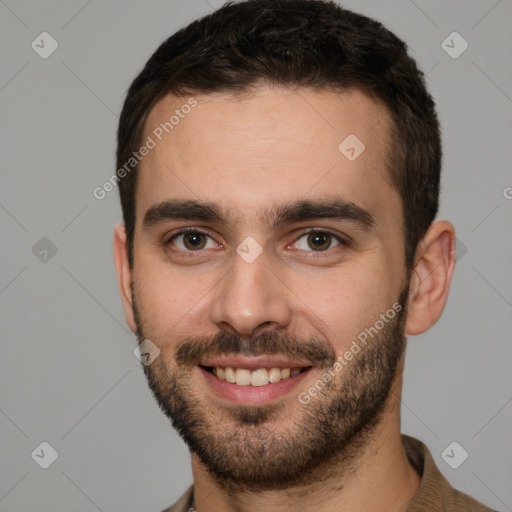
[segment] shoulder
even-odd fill
[[[179,499],[178,501],[169,507],[161,512],[188,512],[192,506],[193,500],[193,485],[191,485]]]
[[[428,449],[421,441],[406,435],[402,435],[402,442],[409,460],[421,477],[420,489],[410,504],[406,512],[433,512],[437,511],[450,512],[496,512],[476,500],[470,496],[452,487],[447,480],[441,473],[437,467]]]

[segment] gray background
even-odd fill
[[[132,355],[137,342],[125,324],[113,263],[112,230],[121,217],[117,189],[100,202],[91,193],[115,172],[114,150],[118,117],[127,87],[160,42],[180,27],[221,5],[221,1],[46,1],[0,0],[1,76],[0,80],[2,175],[0,218],[2,234],[0,288],[1,327],[0,398],[0,510],[5,511],[158,511],[176,500],[192,481],[188,452],[153,400],[137,359]],[[511,429],[512,411],[511,343],[512,277],[511,200],[505,197],[511,185],[512,79],[512,1],[401,1],[344,2],[349,7],[378,19],[404,39],[428,77],[428,84],[438,104],[443,129],[445,154],[440,216],[453,222],[457,230],[459,258],[447,306],[441,320],[426,334],[409,338],[402,411],[403,431],[425,441],[443,474],[455,486],[500,511],[512,510]],[[468,451],[470,457],[456,470],[449,467],[440,454],[454,440]],[[48,59],[42,59],[30,46],[43,30],[49,32],[60,46]],[[35,463],[30,454],[45,440],[58,452],[58,459],[45,471]],[[469,48],[455,60],[440,45],[455,30],[469,43]],[[44,255],[49,243],[42,237],[48,237],[58,250]]]

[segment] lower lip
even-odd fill
[[[245,386],[239,385],[222,380],[202,367],[198,367],[204,377],[207,383],[216,395],[238,405],[262,405],[273,401],[288,394],[302,382],[311,371],[311,367],[297,375],[276,382],[261,386]]]

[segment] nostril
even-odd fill
[[[253,336],[256,337],[264,330],[273,324],[272,323],[271,321],[265,321],[257,326],[253,331]]]

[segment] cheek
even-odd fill
[[[381,314],[391,307],[393,300],[390,293],[390,284],[367,266],[363,269],[361,265],[361,271],[343,272],[336,274],[332,272],[321,277],[310,277],[305,281],[296,280],[292,288],[300,299],[296,304],[298,309],[297,317],[307,318],[310,325],[330,342],[337,352],[343,352],[358,334],[366,328],[374,324]]]
[[[135,289],[137,305],[141,317],[145,324],[146,328],[162,345],[172,339],[181,339],[186,336],[196,335],[207,330],[206,326],[208,301],[211,300],[209,292],[214,286],[216,281],[213,275],[206,273],[185,273],[170,269],[168,265],[162,265],[152,260],[146,264],[140,259],[140,264],[135,274]],[[137,279],[138,275],[143,277]]]

